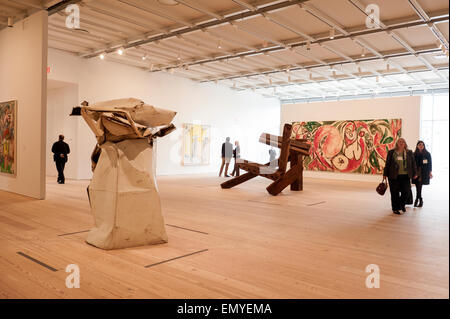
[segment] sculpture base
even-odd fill
[[[95,221],[95,226],[88,234],[86,242],[102,249],[115,249],[155,244],[166,243],[168,240],[161,211],[160,200],[155,178],[154,157],[152,148],[145,139],[133,139],[115,143],[107,142],[101,145],[102,151],[89,187],[89,192],[91,208]]]

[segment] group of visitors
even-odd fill
[[[239,141],[235,140],[235,147],[233,150],[233,146],[230,141],[230,137],[227,137],[225,142],[222,144],[221,155],[222,159],[222,163],[220,169],[219,176],[220,178],[225,167],[224,177],[229,177],[228,172],[229,165],[233,156],[234,159],[234,167],[231,176],[240,176],[240,170],[237,164],[240,158],[240,148]],[[276,158],[276,152],[272,146],[269,152],[270,162],[270,166],[273,167],[278,165],[278,162]]]
[[[401,214],[406,212],[406,205],[413,205],[413,197],[411,189],[411,182],[416,185],[416,198],[414,202],[414,207],[423,207],[422,188],[423,185],[429,185],[432,174],[432,163],[431,154],[426,150],[425,143],[420,140],[417,142],[415,151],[409,150],[405,139],[401,138],[396,143],[395,148],[389,151],[387,155],[385,169],[384,167],[383,180],[388,179],[390,188],[392,211],[396,214]]]
[[[222,145],[221,154],[222,158],[222,162],[219,174],[219,178],[221,176],[224,168],[225,167],[224,177],[229,177],[228,172],[229,165],[231,161],[232,156],[233,157],[235,161],[233,170],[231,174],[231,176],[239,176],[240,174],[239,168],[237,166],[237,162],[240,157],[240,148],[239,141],[235,140],[235,147],[233,150],[233,145],[230,141],[230,137],[227,137],[225,142]]]

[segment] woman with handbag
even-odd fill
[[[395,145],[394,149],[389,151],[387,155],[383,176],[383,180],[388,179],[391,196],[391,201],[392,209],[395,214],[403,214],[399,211],[406,212],[405,205],[412,204],[412,193],[410,180],[417,178],[416,172],[417,172],[415,159],[412,151],[408,149],[405,139],[399,138]]]
[[[419,140],[417,143],[416,148],[414,155],[418,173],[417,172],[418,177],[413,180],[413,182],[416,186],[416,198],[414,203],[414,207],[423,207],[422,189],[422,185],[429,185],[431,177],[433,177],[432,172],[432,162],[431,155],[426,149],[424,142]]]

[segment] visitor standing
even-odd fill
[[[417,170],[413,152],[408,149],[405,139],[399,138],[395,145],[395,148],[389,151],[387,155],[385,169],[384,167],[383,179],[388,179],[391,196],[391,201],[392,209],[395,214],[403,214],[399,211],[406,212],[405,205],[412,204],[412,193],[410,180],[417,177],[416,172]]]
[[[65,183],[65,179],[64,172],[65,165],[68,159],[68,154],[70,153],[70,149],[68,144],[64,142],[64,135],[59,135],[59,140],[53,144],[52,148],[53,156],[56,166],[58,173],[58,177],[57,181],[60,185]]]
[[[417,178],[414,179],[412,183],[416,185],[416,198],[414,203],[414,207],[423,207],[422,188],[423,185],[429,185],[431,177],[433,177],[432,172],[432,161],[431,154],[426,150],[425,143],[419,140],[417,143],[416,148],[414,153],[415,161],[417,169]]]
[[[231,175],[234,176],[240,176],[240,170],[238,166],[237,165],[238,160],[239,162],[240,156],[240,146],[239,141],[235,141],[235,148],[233,151],[233,156],[235,161],[234,165],[234,169]]]
[[[230,144],[230,137],[227,137],[225,142],[222,145],[221,155],[222,157],[222,162],[219,174],[219,178],[221,175],[224,167],[225,165],[225,170],[224,175],[225,177],[229,177],[228,173],[228,169],[231,158],[233,154],[233,146],[231,142]]]

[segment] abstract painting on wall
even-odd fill
[[[6,102],[0,102],[0,173],[15,175],[16,173],[16,127],[17,105],[17,101],[10,101]]]
[[[311,145],[310,152],[310,156],[304,158],[304,168],[308,170],[312,170],[369,174],[382,174],[385,164],[387,152],[394,147],[401,135],[402,119],[380,119],[376,120],[354,120],[293,122],[293,134],[292,138],[299,139],[306,139]]]
[[[193,124],[183,124],[183,165],[208,165],[210,162],[210,126],[205,125]]]

